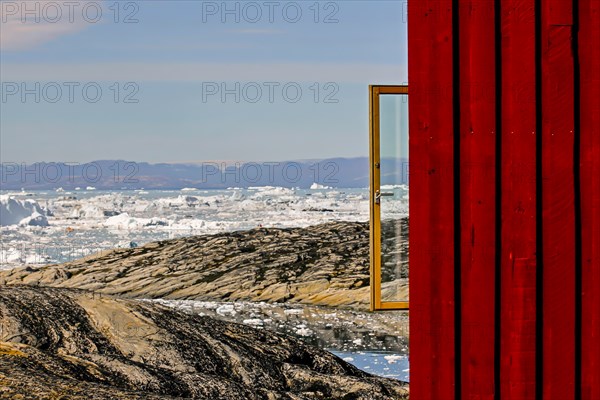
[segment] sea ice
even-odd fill
[[[302,309],[285,309],[284,312],[285,314],[290,315],[296,315],[303,314],[304,312],[304,310]]]
[[[254,326],[263,326],[263,322],[262,320],[257,318],[252,318],[254,319],[245,319],[243,320],[243,324]]]
[[[311,190],[330,189],[330,187],[314,182],[310,187]]]
[[[141,246],[149,242],[186,236],[252,229],[259,227],[272,228],[304,227],[330,221],[367,221],[369,217],[369,200],[368,191],[361,189],[309,190],[269,186],[246,189],[214,190],[153,190],[147,192],[128,190],[110,192],[106,191],[50,192],[46,191],[3,193],[1,207],[2,245],[20,248],[39,241],[39,231],[43,231],[46,249],[67,247],[99,249],[126,247],[133,241]],[[389,215],[406,215],[408,208],[407,201],[399,199],[388,199]],[[63,258],[60,251],[49,250],[53,263],[73,260],[73,251]],[[20,264],[30,255],[24,254],[20,261],[11,264]],[[318,212],[314,210],[328,210],[328,212]],[[9,198],[12,205],[8,208]]]
[[[225,304],[220,306],[216,309],[216,313],[223,316],[228,314],[230,315],[234,315],[237,313],[236,312],[233,305],[231,304]]]
[[[387,355],[383,357],[389,364],[393,364],[402,359],[403,357],[404,356],[396,355]]]

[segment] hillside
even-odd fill
[[[398,381],[375,377],[359,370],[331,354],[287,336],[213,319],[174,311],[156,304],[115,298],[74,290],[14,286],[3,287],[0,293],[0,398],[25,399],[221,399],[315,399],[319,398],[386,399],[402,399],[407,393],[406,387]]]
[[[151,243],[137,248],[112,250],[69,263],[35,268],[29,267],[0,272],[0,284],[22,284],[85,289],[100,293],[117,295],[121,297],[208,300],[240,300],[278,302],[294,302],[306,304],[364,309],[369,307],[369,231],[367,223],[335,222],[308,227],[287,229],[261,228],[245,231],[188,237]],[[408,252],[405,242],[399,251]],[[407,227],[408,221],[403,219],[402,226]]]

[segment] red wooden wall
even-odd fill
[[[411,190],[410,202],[411,234],[411,399],[418,400],[600,400],[600,0],[408,0]]]

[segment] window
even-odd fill
[[[371,227],[370,231],[371,275],[371,310],[389,310],[408,309],[409,293],[408,235],[409,231],[408,206],[408,86],[370,86],[370,205]]]

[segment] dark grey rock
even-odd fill
[[[331,354],[284,335],[175,311],[149,302],[122,300],[78,290],[20,286],[3,286],[0,291],[0,398],[23,399],[159,399],[182,398],[219,400],[236,399],[407,399],[408,388],[397,381],[373,376],[359,370]]]

